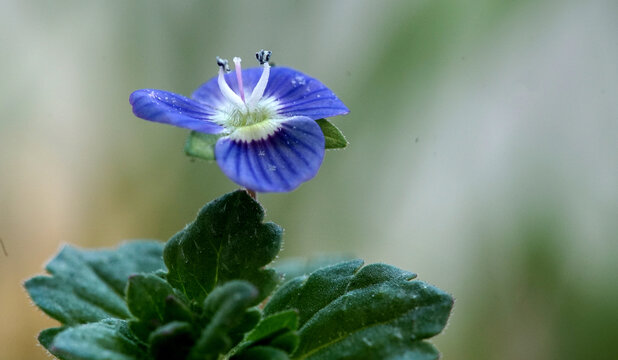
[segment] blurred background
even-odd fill
[[[0,254],[0,359],[48,359],[36,340],[37,331],[56,324],[32,305],[20,283],[43,270],[43,265],[65,242],[85,247],[112,247],[127,238],[167,239],[192,219],[201,205],[237,187],[213,164],[189,160],[182,151],[187,131],[134,118],[127,97],[138,88],[160,88],[187,95],[217,72],[214,57],[242,56],[247,67],[257,49],[272,49],[276,64],[291,66],[323,81],[350,107],[351,114],[331,120],[347,135],[350,145],[345,151],[329,151],[318,176],[293,193],[259,195],[269,219],[285,227],[283,258],[329,252],[350,252],[371,262],[387,262],[418,273],[420,278],[452,293],[457,301],[447,330],[433,340],[446,359],[614,359],[618,350],[618,75],[618,2],[611,0],[501,1],[497,0],[197,1],[172,2],[152,1],[0,1],[0,233],[8,254]]]

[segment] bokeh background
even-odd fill
[[[110,247],[127,238],[166,239],[189,222],[204,203],[236,187],[212,164],[190,161],[182,152],[186,131],[140,120],[131,115],[128,95],[137,88],[159,88],[187,94],[218,71],[213,58],[243,56],[247,67],[259,48],[273,49],[275,63],[291,66],[322,80],[351,108],[351,114],[332,120],[346,133],[351,145],[344,151],[329,151],[318,177],[293,193],[260,195],[269,218],[286,228],[283,258],[329,252],[351,252],[371,262],[387,262],[418,273],[420,278],[451,292],[457,300],[448,329],[434,340],[446,359],[616,359],[618,329],[618,2],[611,0],[502,1],[498,0],[196,1],[5,1],[0,2],[0,233],[9,256],[0,253],[0,359],[47,359],[44,349],[36,344],[36,332],[55,323],[32,306],[20,283],[38,273],[63,242],[86,247]]]

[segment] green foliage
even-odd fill
[[[345,148],[348,144],[346,139],[340,130],[326,119],[320,119],[316,121],[322,130],[325,137],[325,149],[336,149]]]
[[[346,254],[321,254],[323,255],[306,258],[290,258],[278,260],[274,269],[283,276],[284,280],[292,279],[300,276],[307,275],[321,268],[345,261],[353,259],[353,256]]]
[[[35,304],[51,317],[67,325],[74,325],[99,321],[108,318],[128,319],[130,315],[124,299],[124,290],[129,276],[135,273],[156,271],[164,267],[161,257],[163,246],[161,242],[135,241],[120,246],[116,251],[104,250],[95,251],[78,249],[66,245],[56,257],[47,264],[46,271],[53,276],[37,276],[26,281],[25,286]]]
[[[67,329],[56,335],[49,350],[54,355],[64,360],[79,360],[83,359],[94,360],[132,360],[147,359],[144,349],[137,342],[129,330],[125,320],[114,319],[106,319],[98,322],[81,325]]]
[[[167,297],[173,295],[173,288],[164,280],[154,275],[148,274],[137,274],[130,276],[126,292],[126,301],[130,311],[138,319],[151,323],[161,322],[164,321],[164,316]]]
[[[39,341],[46,349],[50,349],[52,341],[53,341],[57,334],[67,329],[69,327],[63,326],[59,327],[46,329],[40,332],[41,333],[37,336]]]
[[[173,321],[158,328],[150,334],[148,341],[151,355],[153,359],[159,360],[176,359],[185,359],[193,346],[194,342],[193,327],[191,323],[177,321]]]
[[[169,271],[167,279],[172,286],[178,289],[192,301],[199,303],[217,286],[234,279],[244,279],[256,286],[260,292],[259,300],[264,299],[274,288],[278,280],[275,270],[262,268],[274,259],[280,250],[282,229],[272,222],[262,223],[265,210],[244,191],[239,190],[221,197],[206,205],[198,214],[196,220],[169,240],[164,251],[164,259]]]
[[[199,213],[195,221],[170,239],[164,248],[161,243],[140,241],[125,244],[115,250],[91,251],[66,247],[45,267],[52,276],[37,276],[27,281],[25,285],[35,304],[48,314],[61,322],[62,326],[41,331],[39,342],[61,360],[130,360],[307,359],[436,359],[440,355],[433,346],[424,340],[439,333],[444,328],[452,306],[452,297],[433,287],[413,279],[416,275],[384,264],[363,265],[361,260],[346,261],[323,267],[339,259],[333,258],[283,264],[280,268],[291,279],[278,288],[267,302],[262,301],[272,293],[280,277],[274,270],[265,267],[276,257],[281,245],[281,228],[272,223],[263,223],[264,211],[245,191],[236,191],[207,204]]]
[[[298,326],[298,315],[296,310],[288,310],[275,314],[271,315],[261,320],[254,329],[246,335],[243,341],[233,352],[235,354],[231,359],[249,358],[247,354],[252,354],[253,352],[266,354],[279,351],[285,354],[292,353],[298,345],[299,339],[296,333]]]
[[[130,276],[126,290],[126,302],[131,313],[136,318],[129,323],[130,328],[137,337],[145,341],[152,331],[163,324],[167,321],[176,320],[175,318],[169,318],[165,314],[171,311],[167,309],[177,303],[167,299],[174,299],[174,290],[166,281],[152,274],[137,274]]]
[[[204,313],[210,320],[208,324],[202,331],[198,340],[188,356],[190,360],[217,360],[220,354],[224,354],[242,339],[244,333],[238,330],[239,326],[242,330],[249,330],[255,323],[247,325],[247,314],[246,310],[255,303],[258,297],[258,290],[248,282],[239,280],[229,282],[215,289],[206,299],[204,305]],[[258,319],[249,315],[250,321]]]
[[[411,281],[416,275],[385,264],[374,264],[362,267],[362,260],[354,260],[320,269],[308,276],[296,278],[288,282],[275,293],[264,309],[265,315],[288,309],[297,309],[299,313],[299,325],[300,345],[294,353],[294,358],[320,359],[324,358],[385,359],[409,353],[420,352],[431,353],[430,347],[417,343],[421,340],[438,334],[446,324],[453,302],[449,295],[420,281]]]
[[[258,346],[252,348],[236,357],[232,358],[235,360],[286,360],[290,359],[289,355],[285,351],[270,347],[262,346]]]

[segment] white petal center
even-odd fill
[[[247,142],[257,140],[265,139],[279,129],[281,120],[285,120],[278,113],[280,106],[276,99],[263,96],[267,85],[270,73],[270,67],[268,63],[264,63],[262,75],[245,103],[244,96],[244,89],[241,90],[241,97],[230,88],[225,79],[224,74],[224,69],[220,66],[218,81],[219,88],[225,100],[218,108],[212,120],[219,125],[223,126],[228,132],[228,136],[234,140]],[[242,75],[240,69],[240,58],[234,58],[234,62],[237,68],[237,76],[239,80],[239,87],[242,87]]]

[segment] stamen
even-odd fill
[[[258,52],[256,52],[256,58],[260,64],[261,65],[263,65],[265,63],[269,62],[272,52],[267,50],[266,50],[263,49]]]
[[[244,103],[245,100],[244,88],[243,84],[242,73],[241,62],[241,58],[237,57],[233,57],[233,61],[235,65],[235,70],[236,72],[238,85],[241,99],[242,99]]]
[[[257,59],[263,67],[263,71],[259,80],[252,92],[250,97],[247,103],[251,105],[255,105],[263,97],[266,86],[267,86],[270,72],[270,66],[268,62],[272,53],[273,52],[265,50],[261,50],[255,54]]]
[[[244,102],[229,86],[226,81],[224,77],[225,71],[229,71],[228,61],[224,59],[217,57],[217,64],[219,65],[219,69],[218,82],[219,88],[223,96],[230,102],[234,104],[238,107],[244,107]]]
[[[216,57],[217,63],[217,65],[225,70],[225,72],[229,73],[230,71],[229,63],[227,59],[223,59],[218,56]]]

